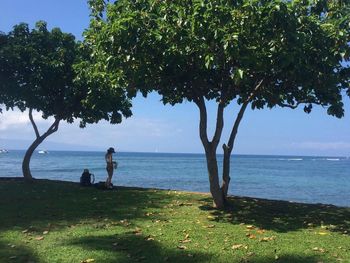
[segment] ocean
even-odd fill
[[[322,203],[350,207],[350,158],[338,157],[272,156],[250,155],[233,155],[231,159],[231,179],[229,194],[233,195],[311,203]],[[144,187],[202,192],[209,192],[209,187],[205,156],[200,154],[134,153],[122,152],[114,155],[114,159],[118,162],[118,167],[113,177],[113,184],[123,186]],[[46,154],[34,153],[31,162],[31,168],[32,174],[35,178],[60,180],[78,182],[83,169],[88,168],[95,176],[95,181],[104,181],[106,176],[104,152],[51,151]],[[16,177],[21,176],[21,165],[24,151],[14,151],[7,153],[0,153],[0,177]],[[218,155],[218,159],[221,172],[222,156]]]

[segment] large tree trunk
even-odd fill
[[[205,103],[203,97],[199,97],[196,103],[199,108],[200,112],[200,121],[199,130],[200,136],[206,155],[207,164],[209,180],[210,187],[210,191],[213,198],[214,206],[219,209],[224,209],[224,203],[222,191],[220,187],[219,180],[218,168],[216,154],[216,150],[221,137],[223,126],[224,125],[223,120],[224,103],[219,103],[217,112],[217,116],[216,127],[214,135],[212,141],[208,141],[207,128],[207,115]]]
[[[22,172],[25,180],[28,181],[32,181],[33,179],[30,169],[30,163],[31,157],[36,148],[41,144],[43,140],[42,137],[39,137],[33,142],[27,150],[24,157],[22,164]]]
[[[29,112],[29,118],[33,126],[36,135],[36,139],[35,140],[26,151],[22,164],[22,170],[23,176],[26,181],[33,181],[33,177],[30,170],[30,161],[33,153],[38,146],[50,135],[57,131],[59,125],[60,119],[56,118],[54,122],[44,134],[40,135],[37,127],[34,121],[32,113],[32,109],[30,109]]]
[[[212,150],[206,150],[206,156],[208,172],[209,177],[210,189],[211,194],[213,198],[214,207],[220,209],[224,208],[224,202],[222,190],[220,187],[219,180],[218,167],[217,163],[216,152]]]

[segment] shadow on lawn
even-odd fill
[[[232,255],[230,259],[216,258],[214,254],[208,253],[199,253],[195,251],[187,250],[181,250],[177,248],[171,249],[165,248],[161,246],[160,242],[154,241],[147,241],[146,237],[129,234],[122,234],[124,235],[96,236],[92,236],[80,238],[71,241],[70,245],[80,246],[87,251],[104,251],[104,258],[100,261],[107,263],[121,262],[125,263],[130,262],[150,262],[154,263],[161,262],[216,262],[262,263],[282,262],[285,263],[317,263],[322,262],[320,257],[316,256],[294,255],[286,254],[279,257],[277,262],[275,256],[267,257],[263,257],[253,253],[248,253],[245,255],[239,257]]]
[[[279,232],[284,232],[293,231],[310,227],[324,226],[325,229],[331,231],[350,234],[350,208],[343,208],[330,205],[293,203],[292,202],[241,197],[230,197],[228,209],[224,212],[211,209],[211,199],[203,199],[209,204],[199,207],[204,210],[210,210],[212,215],[216,216],[215,220],[223,222],[229,222],[235,224],[245,223],[250,224],[263,229],[272,230]]]
[[[171,202],[171,198],[166,191],[155,191],[151,189],[126,189],[121,187],[114,190],[99,190],[93,187],[82,187],[75,183],[67,182],[59,182],[44,180],[38,180],[34,183],[28,184],[22,181],[6,181],[0,181],[0,230],[16,227],[23,230],[29,228],[32,224],[36,227],[38,232],[54,226],[56,228],[65,227],[77,223],[82,220],[107,218],[113,220],[133,219],[140,218],[146,218],[145,211],[155,210]]]
[[[103,251],[107,252],[103,254],[106,257],[100,260],[106,263],[119,262],[196,262],[204,262],[209,261],[213,256],[209,253],[200,253],[189,250],[182,250],[178,248],[170,249],[162,247],[160,242],[152,240],[147,240],[147,237],[140,235],[135,235],[131,233],[125,233],[127,234],[103,236],[90,236],[76,239],[71,241],[70,245],[80,246],[87,251]]]
[[[29,248],[22,245],[15,244],[11,244],[0,241],[0,262],[39,262],[38,258],[37,258]]]

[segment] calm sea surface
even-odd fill
[[[240,155],[233,155],[231,163],[231,180],[229,194],[274,199],[313,203],[324,203],[350,207],[350,158],[320,157],[270,156]],[[153,153],[117,153],[114,157],[118,162],[119,166],[114,175],[113,180],[113,185],[148,187],[205,192],[209,191],[208,177],[206,167],[205,155],[199,154],[175,154]],[[46,154],[35,153],[32,158],[31,167],[32,174],[36,178],[54,179],[78,182],[83,169],[88,168],[95,176],[97,181],[105,181],[106,175],[104,156],[104,152],[73,152],[53,151]],[[11,151],[7,153],[0,153],[0,177],[12,177],[21,176],[21,163],[25,151]]]

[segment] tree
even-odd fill
[[[93,51],[95,64],[106,74],[123,83],[132,97],[140,90],[144,95],[151,91],[157,91],[162,97],[162,102],[174,105],[185,100],[193,102],[198,106],[200,118],[199,135],[205,150],[211,193],[216,207],[220,208],[224,207],[230,181],[230,158],[240,123],[248,106],[254,109],[273,108],[279,106],[294,109],[300,105],[304,105],[304,112],[311,113],[313,103],[327,109],[327,113],[339,118],[343,116],[342,90],[349,87],[349,68],[348,64],[350,52],[349,45],[350,10],[348,1],[326,1],[242,0],[238,1],[218,0],[177,0],[173,1],[141,0],[130,1],[120,0],[107,4],[102,0],[89,0],[93,18],[86,33],[86,43]],[[229,103],[237,104],[237,114],[228,140],[223,145],[223,162],[222,185],[220,186],[216,152],[220,141],[224,123],[223,112]],[[216,129],[211,139],[207,132],[207,116],[206,103],[210,99],[217,103]]]
[[[61,32],[60,28],[55,28],[49,31],[45,22],[39,20],[34,29],[30,30],[27,24],[23,23],[15,26],[13,30],[6,35],[2,34],[0,38],[0,83],[1,94],[0,99],[5,105],[7,109],[18,107],[22,112],[29,108],[29,118],[35,132],[36,138],[27,150],[22,163],[23,177],[28,180],[33,180],[30,170],[30,159],[35,149],[49,136],[57,131],[62,120],[71,123],[79,117],[81,127],[85,127],[86,123],[94,123],[104,119],[112,123],[120,123],[123,116],[127,117],[131,116],[131,104],[122,89],[113,89],[111,93],[107,93],[108,88],[99,82],[97,87],[95,80],[88,77],[84,72],[83,66],[89,64],[90,53],[85,47],[75,41],[75,37],[71,34]],[[33,111],[40,111],[44,119],[51,117],[55,120],[46,131],[41,134],[33,118]]]

